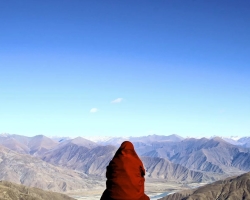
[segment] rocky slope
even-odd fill
[[[211,139],[201,138],[203,139],[186,139],[179,142],[156,142],[151,144],[153,145],[139,146],[135,145],[137,151],[143,156],[166,158],[172,162],[186,167],[192,170],[197,170],[201,171],[219,173],[223,173],[230,174],[234,172],[237,173],[242,173],[250,170],[250,166],[248,163],[250,159],[250,153],[249,149],[237,146],[230,144],[219,138],[215,138]]]
[[[33,156],[18,153],[4,147],[0,145],[0,180],[4,180],[16,183],[25,185],[31,187],[35,187],[43,189],[48,190],[59,192],[66,192],[74,190],[82,190],[91,188],[96,187],[103,187],[104,182],[92,177],[86,175],[86,174],[54,166],[40,159]]]
[[[210,139],[205,138],[199,139],[190,138],[184,139],[176,135],[164,136],[151,135],[147,136],[126,138],[132,141],[139,156],[165,158],[174,163],[179,164],[191,170],[216,173],[221,174],[239,174],[250,170],[250,149],[230,144],[222,139],[217,137]],[[96,143],[81,137],[64,141],[60,143],[41,135],[32,137],[28,137],[17,135],[0,135],[0,143],[8,148],[18,152],[34,155],[43,158],[44,160],[57,165],[69,167],[73,169],[78,169],[87,173],[98,172],[100,175],[101,168],[109,162],[113,150],[109,147],[105,148]],[[107,155],[106,155],[101,158],[94,156],[97,160],[96,161],[87,158],[85,153],[91,153],[92,158],[94,153],[103,148]],[[113,138],[104,143],[116,143],[116,149],[125,138]],[[80,157],[85,157],[86,160],[76,164],[76,161],[79,161]],[[87,170],[93,163],[95,167],[93,170]],[[106,162],[101,160],[106,157]],[[249,138],[243,138],[245,142]],[[105,173],[103,170],[101,173]]]
[[[63,194],[52,192],[46,191],[36,188],[32,188],[17,184],[5,181],[0,181],[0,200],[50,200],[74,200],[74,198],[72,198]]]
[[[60,143],[55,141],[47,137],[42,135],[38,135],[33,137],[29,137],[18,135],[14,135],[7,134],[9,135],[0,135],[0,144],[10,149],[19,153],[35,155],[39,155],[55,147]]]
[[[249,200],[250,198],[250,173],[247,173],[240,176],[226,179],[227,180],[218,181],[208,185],[192,190],[188,190],[180,192],[161,198],[161,200],[216,200]]]
[[[80,146],[76,144],[69,143],[69,144],[62,146],[56,150],[50,151],[44,154],[42,158],[45,161],[57,165],[66,167],[70,169],[77,170],[87,174],[105,176],[106,171],[106,167],[115,154],[117,147],[111,146],[98,146],[89,150],[87,147]],[[204,181],[213,181],[216,179],[211,176],[206,175],[205,173],[193,171],[186,168],[178,164],[175,164],[166,159],[159,158],[145,157],[141,157],[142,161],[147,172],[147,176],[150,178],[156,178],[164,179],[172,181],[195,181],[199,182]]]
[[[219,138],[208,139],[204,138],[200,139],[189,138],[184,140],[180,137],[175,135],[165,136],[150,135],[143,137],[130,137],[138,154],[142,157],[145,167],[148,171],[148,177],[177,181],[206,181],[217,180],[216,173],[220,178],[222,175],[235,174],[241,174],[250,170],[250,150],[246,148],[241,147],[230,144]],[[2,135],[0,138],[0,143],[13,150],[25,154],[30,154],[38,157],[47,162],[57,166],[64,167],[75,170],[88,175],[105,176],[106,171],[106,167],[109,163],[118,147],[110,145],[103,146],[89,140],[80,137],[73,139],[68,139],[61,142],[56,142],[44,136],[27,137],[18,135]],[[119,146],[121,142],[120,138],[116,138],[115,142],[119,141]]]
[[[210,176],[205,173],[195,171],[187,169],[187,168],[182,166],[178,164],[171,163],[169,160],[161,158],[141,157],[141,159],[144,164],[144,166],[146,170],[146,175],[151,178],[165,179],[169,181],[188,182],[199,182],[219,180],[216,178],[211,175]]]
[[[82,172],[88,174],[103,176],[105,175],[106,171],[106,167],[109,163],[110,161],[113,157],[117,149],[116,147],[112,146],[98,146],[91,149],[88,148],[84,146],[80,146],[76,144],[69,143],[65,145],[63,145],[52,151],[50,151],[46,153],[41,157],[44,161],[57,165],[69,168],[70,169],[77,170]]]
[[[239,144],[245,147],[250,148],[250,137],[245,137],[241,138],[238,140],[237,141]]]

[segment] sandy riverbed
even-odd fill
[[[163,181],[156,180],[150,179],[152,180],[147,180],[147,182],[145,184],[145,193],[149,196],[151,200],[155,200],[167,195],[169,193],[189,188],[187,187],[189,186],[185,186],[182,184],[174,183]],[[100,198],[105,188],[103,187],[104,188],[92,189],[91,189],[74,194],[70,194],[68,195],[78,200],[100,200]]]

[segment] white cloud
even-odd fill
[[[118,98],[112,101],[110,102],[113,103],[119,103],[124,99],[122,98]]]
[[[95,113],[99,110],[96,108],[92,108],[90,111],[90,113]]]

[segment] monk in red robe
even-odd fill
[[[107,179],[106,184],[106,190],[104,191],[100,200],[149,200],[149,198],[144,192],[144,184],[145,180],[144,176],[145,174],[145,170],[142,162],[135,151],[132,143],[128,141],[124,141],[121,145],[117,151],[107,167],[106,176]]]

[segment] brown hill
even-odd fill
[[[205,173],[194,171],[182,166],[178,164],[175,164],[166,159],[154,157],[155,158],[149,157],[141,157],[141,159],[143,163],[147,173],[145,174],[150,178],[156,178],[165,179],[169,181],[188,182],[205,182],[218,180],[218,178],[216,178],[211,175],[210,176]]]
[[[165,158],[174,163],[179,164],[191,170],[198,171],[222,174],[240,174],[250,170],[250,149],[245,148],[233,145],[226,142],[220,138],[207,139],[207,138],[198,139],[190,138],[183,140],[177,136],[154,136],[138,137],[132,137],[137,152],[140,156]],[[104,150],[107,154],[98,159],[99,164],[97,162],[86,157],[86,153],[94,154],[96,150],[101,149],[98,144],[86,139],[79,137],[71,140],[67,140],[60,143],[41,135],[30,137],[15,135],[0,135],[0,144],[1,144],[17,152],[29,154],[41,157],[46,161],[57,165],[66,166],[75,169],[84,169],[84,172],[89,173],[90,163],[95,164],[94,170],[90,170],[94,173],[101,170],[98,170],[106,163],[101,161],[102,158],[110,159],[111,154]],[[79,164],[75,162],[83,157],[88,158]],[[91,158],[97,157],[91,154]],[[156,140],[160,140],[160,142],[156,142]]]
[[[24,154],[29,154],[30,149],[29,148],[27,145],[22,144],[22,143],[17,141],[15,138],[9,137],[1,137],[0,135],[0,145],[4,146],[14,151]]]
[[[43,135],[36,135],[38,136],[31,137],[30,140],[27,145],[29,148],[30,149],[29,154],[34,155],[34,154],[37,155],[43,154],[45,152],[56,147],[59,143],[54,141],[51,139]]]
[[[39,155],[55,147],[60,143],[55,141],[45,136],[41,135],[33,136],[35,137],[30,137],[18,135],[0,135],[0,144],[10,149],[19,153],[35,155]]]
[[[200,139],[189,138],[191,139],[186,139],[179,142],[156,142],[151,144],[153,145],[143,147],[142,145],[138,148],[138,152],[142,152],[141,156],[159,157],[168,159],[172,162],[186,167],[192,170],[197,170],[201,171],[218,173],[223,174],[242,173],[246,172],[250,170],[250,165],[248,164],[250,160],[250,149],[244,148],[230,144],[219,138],[208,139],[204,138]]]
[[[37,188],[31,188],[21,185],[5,181],[0,181],[0,200],[50,200],[74,200],[74,198],[72,198],[63,194],[58,193],[54,192],[45,191]]]
[[[83,146],[89,149],[91,149],[95,147],[100,146],[94,142],[91,141],[81,137],[76,137],[78,138],[75,138],[71,140],[65,141],[65,143],[71,144],[75,144],[79,146]]]
[[[228,178],[224,180],[215,182],[211,184],[192,190],[188,190],[173,194],[170,195],[160,199],[163,200],[216,200],[249,200],[250,198],[250,173],[246,173],[238,177]]]
[[[103,181],[95,180],[83,173],[57,167],[30,155],[20,154],[4,147],[0,145],[0,180],[4,180],[16,183],[25,185],[29,187],[35,187],[47,190],[58,192],[67,192],[77,190],[84,190],[95,187],[103,187]]]
[[[89,150],[87,147],[77,145],[77,144],[72,143],[68,143],[65,145],[60,145],[60,148],[59,146],[55,149],[44,154],[41,158],[45,161],[51,163],[55,165],[67,167],[67,168],[80,171],[87,174],[97,175],[101,175],[104,176],[106,172],[106,167],[110,161],[112,159],[117,148],[113,146],[98,146]]]
[[[98,146],[91,149],[81,146],[74,144],[70,143],[66,145],[61,145],[60,144],[61,148],[57,148],[53,150],[49,151],[43,155],[42,159],[47,162],[57,165],[69,168],[75,170],[80,171],[87,174],[94,175],[105,176],[106,168],[110,161],[113,157],[117,149],[117,147],[109,145],[107,146]],[[191,182],[195,181],[199,182],[219,180],[211,176],[206,175],[206,173],[193,171],[186,168],[178,164],[175,164],[166,159],[160,158],[145,157],[141,157],[144,166],[147,171],[147,175],[149,178],[162,179],[173,181]]]

